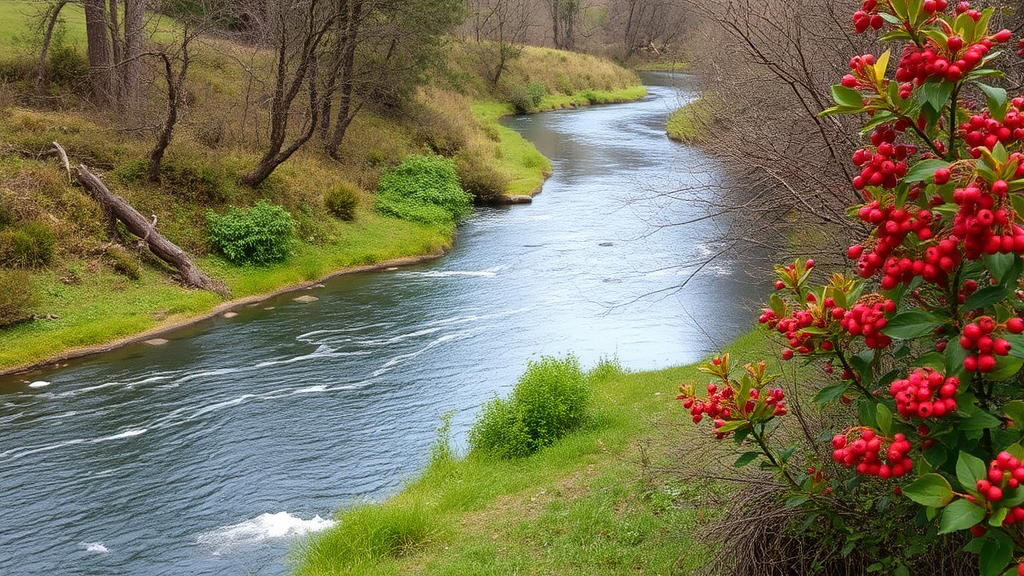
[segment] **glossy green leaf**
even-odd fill
[[[891,318],[881,332],[893,338],[910,339],[932,334],[936,328],[944,324],[945,320],[932,313],[919,309],[915,309],[900,313]]]
[[[981,576],[1001,576],[1013,560],[1014,543],[1007,536],[999,531],[992,531],[991,536],[987,538],[979,556],[979,565]],[[1000,526],[991,522],[998,519],[998,514],[991,517],[990,526]],[[1001,509],[1002,514],[1005,518],[1006,509]]]
[[[979,410],[960,422],[959,429],[963,431],[975,431],[998,428],[1003,423],[1000,419],[983,410]]]
[[[908,170],[907,174],[902,181],[908,183],[918,182],[932,179],[936,170],[948,167],[951,163],[937,159],[927,159],[916,163]]]
[[[945,534],[966,529],[978,524],[984,520],[985,516],[985,509],[964,499],[960,499],[953,502],[944,508],[940,521],[940,528],[938,534]]]
[[[1012,421],[1013,428],[1024,429],[1024,401],[1018,400],[1014,400],[1003,405],[1002,408],[1003,413]]]
[[[959,454],[956,466],[956,470],[957,478],[963,488],[969,491],[974,491],[978,480],[987,479],[987,473],[986,464],[980,459],[968,453],[961,451]]]
[[[887,437],[891,435],[893,418],[891,410],[884,403],[878,403],[876,407],[876,421],[882,434]]]
[[[929,473],[921,476],[910,484],[902,488],[903,495],[915,502],[927,506],[939,508],[948,505],[953,499],[953,490],[946,478],[936,473]]]
[[[817,405],[821,406],[841,399],[851,384],[847,380],[839,383],[827,386],[818,391],[813,398],[813,400]]]
[[[761,455],[760,452],[749,451],[742,454],[735,462],[733,466],[739,468],[745,466],[754,460]]]
[[[863,108],[863,97],[859,91],[838,84],[832,86],[832,93],[833,99],[840,107],[857,108]]]
[[[967,298],[963,305],[963,310],[972,310],[978,308],[986,308],[1007,298],[1013,292],[1002,286],[989,286],[976,291]]]

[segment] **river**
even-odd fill
[[[677,78],[649,75],[650,96],[639,102],[513,118],[507,121],[553,161],[554,173],[532,205],[481,209],[463,225],[453,250],[441,259],[415,267],[336,277],[316,289],[289,294],[177,331],[164,346],[134,345],[0,382],[0,575],[113,575],[284,574],[295,534],[325,527],[334,510],[348,502],[385,498],[423,465],[442,413],[454,410],[453,429],[460,443],[482,402],[508,391],[531,359],[574,352],[587,367],[606,355],[637,371],[693,362],[752,326],[751,308],[766,290],[747,281],[742,260],[719,251],[715,240],[735,223],[702,217],[700,205],[678,200],[679,192],[726,179],[716,162],[695,149],[670,142],[663,133],[667,114],[693,93],[670,86]],[[295,302],[300,295],[316,296],[316,302]],[[712,187],[700,199],[714,200]]]

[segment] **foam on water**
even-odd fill
[[[48,386],[52,383],[51,382],[45,381],[35,381],[27,385],[31,388],[40,388]]]
[[[148,431],[145,427],[140,429],[131,429],[109,436],[97,438],[92,440],[93,443],[97,443],[114,440],[132,437],[143,434]]]
[[[265,513],[237,524],[221,527],[215,530],[201,534],[197,538],[197,544],[214,548],[214,554],[219,555],[231,547],[257,544],[265,540],[299,536],[309,533],[322,531],[335,525],[335,521],[322,518],[318,515],[307,521],[283,511],[275,514]]]
[[[104,554],[109,553],[109,549],[101,542],[80,542],[79,547],[83,548],[86,552],[93,553]]]

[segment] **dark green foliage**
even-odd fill
[[[327,211],[333,216],[341,220],[348,221],[354,220],[355,216],[355,211],[359,202],[359,195],[352,187],[343,183],[334,187],[325,195],[324,202]]]
[[[0,326],[5,326],[24,321],[31,318],[30,308],[35,303],[35,297],[32,291],[30,278],[27,272],[16,270],[0,270]]]
[[[506,88],[506,98],[515,108],[517,113],[527,113],[536,110],[547,92],[544,82],[534,82],[527,85],[519,84],[514,84]]]
[[[376,210],[385,215],[426,224],[440,224],[453,225],[461,218],[472,213],[473,198],[461,188],[453,160],[432,156],[409,155],[401,164],[384,174],[379,181],[376,199]]]
[[[165,158],[161,164],[160,176],[161,184],[170,190],[177,197],[204,204],[225,202],[231,199],[231,192],[221,171],[213,166],[187,155],[182,157],[174,156]]]
[[[586,419],[590,393],[586,378],[574,356],[563,358],[543,357],[539,362],[531,362],[508,399],[497,398],[487,403],[469,433],[470,450],[503,459],[525,457],[554,442],[582,425]]]
[[[211,247],[222,254],[231,262],[242,265],[250,264],[261,265],[284,260],[290,253],[296,242],[295,224],[291,214],[282,207],[262,200],[248,210],[242,210],[232,206],[223,216],[209,210],[206,214]]]
[[[50,79],[56,84],[73,88],[83,86],[88,76],[88,61],[75,47],[60,44],[52,47],[49,53]]]
[[[111,246],[107,249],[106,254],[110,259],[112,268],[117,272],[132,280],[138,280],[141,276],[141,267],[138,261],[125,249],[119,246]]]
[[[131,184],[144,182],[147,177],[147,159],[141,158],[123,163],[115,168],[114,173],[124,184]]]
[[[509,177],[484,162],[477,156],[471,153],[464,152],[458,154],[455,159],[459,181],[463,189],[474,197],[478,203],[490,203],[503,194],[509,183]]]
[[[0,265],[17,267],[36,268],[48,265],[53,260],[56,238],[50,227],[40,222],[30,222],[19,228],[0,232]]]

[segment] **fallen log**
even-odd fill
[[[184,251],[157,231],[155,227],[155,219],[151,222],[131,206],[124,198],[109,191],[102,181],[81,164],[72,169],[63,148],[55,141],[53,144],[61,156],[69,175],[83,185],[101,206],[104,213],[121,221],[129,232],[139,238],[155,256],[177,269],[182,282],[186,286],[212,291],[226,298],[230,296],[230,289],[222,282],[213,280],[198,268]]]

